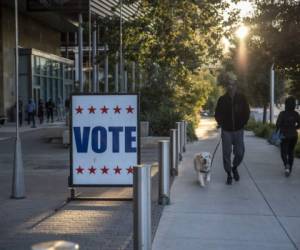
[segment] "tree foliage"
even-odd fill
[[[246,49],[243,56],[246,62],[245,70],[241,70],[239,57],[241,42],[232,36],[232,41],[235,45],[231,50],[229,57],[224,62],[224,70],[233,70],[237,73],[239,80],[241,89],[245,92],[249,100],[252,105],[267,108],[270,98],[270,70],[273,63],[275,70],[275,102],[281,102],[287,91],[295,95],[300,96],[299,76],[300,68],[300,48],[299,44],[300,34],[300,1],[278,0],[264,0],[266,1],[255,0],[255,12],[253,16],[243,21],[250,27],[250,32],[247,38],[243,41]]]
[[[227,1],[219,0],[139,0],[139,12],[136,17],[123,23],[123,39],[124,57],[127,62],[134,61],[138,63],[139,73],[143,72],[143,87],[139,90],[141,94],[141,110],[142,118],[150,121],[153,134],[162,134],[167,135],[176,122],[185,118],[195,124],[197,120],[197,115],[202,106],[206,103],[208,97],[215,87],[215,78],[209,68],[222,58],[222,52],[223,46],[221,40],[224,34],[229,31],[224,28],[234,22],[234,17],[224,21],[223,13],[229,6]],[[119,49],[120,33],[119,27],[120,21],[118,16],[101,21],[102,28],[101,43],[109,45],[110,60],[114,61],[118,60],[116,54]],[[134,3],[134,0],[128,0],[123,3]]]
[[[173,127],[176,120],[185,119],[197,122],[197,114],[206,101],[212,89],[212,84],[214,79],[208,70],[201,70],[202,67],[214,64],[222,55],[221,39],[224,32],[222,10],[229,6],[223,1],[214,1],[204,0],[200,1],[186,0],[166,0],[164,1],[142,1],[142,16],[129,25],[124,38],[127,50],[131,52],[130,58],[139,62],[145,71],[145,87],[141,90],[142,96],[142,113],[145,119],[150,120],[154,134],[167,134],[169,128]]]

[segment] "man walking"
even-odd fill
[[[215,118],[218,124],[221,128],[222,147],[223,153],[223,162],[224,168],[227,174],[227,179],[226,183],[231,186],[232,182],[232,173],[235,181],[239,181],[240,177],[237,169],[243,159],[245,149],[244,144],[244,127],[247,123],[249,118],[250,110],[249,105],[246,98],[243,94],[237,92],[237,84],[236,77],[233,75],[227,74],[225,78],[226,93],[219,98],[215,112]],[[234,157],[231,163],[231,158],[232,150]]]
[[[35,124],[35,120],[36,106],[33,99],[29,99],[29,101],[27,107],[28,123],[29,126],[32,120],[32,128],[36,128]]]

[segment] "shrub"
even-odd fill
[[[256,136],[268,139],[271,135],[272,133],[275,129],[275,125],[273,124],[265,123],[265,124],[259,121],[256,121],[252,118],[250,118],[247,125],[246,125],[245,129],[248,130],[252,130]]]
[[[295,156],[299,158],[300,158],[300,141],[298,141],[295,148]]]
[[[245,130],[253,131],[253,130],[257,125],[257,123],[254,118],[250,117],[249,121],[248,122],[245,127]]]

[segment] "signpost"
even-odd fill
[[[136,94],[120,94],[116,95],[110,94],[74,94],[72,97],[71,138],[71,147],[70,156],[71,160],[69,185],[70,187],[91,186],[127,186],[131,187],[133,184],[133,167],[140,164],[139,133],[139,96]]]

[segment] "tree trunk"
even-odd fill
[[[265,124],[267,119],[267,106],[269,105],[264,104],[263,109],[263,124]]]

